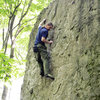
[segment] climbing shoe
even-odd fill
[[[53,80],[55,79],[51,74],[47,74],[44,76]]]

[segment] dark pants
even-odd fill
[[[50,73],[50,70],[49,66],[50,68],[49,63],[50,58],[48,52],[47,53],[47,48],[44,46],[40,44],[37,45],[38,48],[38,52],[33,53],[35,54],[35,57],[38,62],[40,69],[40,74],[44,74],[45,75]]]

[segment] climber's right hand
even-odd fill
[[[52,44],[54,42],[51,40],[50,39],[49,44]]]

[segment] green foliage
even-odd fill
[[[17,21],[15,23],[20,19],[22,11],[24,12],[22,13],[25,13],[27,9],[29,1],[30,0],[0,0],[0,21],[1,25],[0,26],[4,27],[4,25],[7,26],[9,21],[8,21],[10,17],[10,15],[11,17],[16,7],[16,6],[20,5],[19,6],[16,10],[18,11],[13,14],[16,15],[17,19]],[[35,16],[37,16],[42,9],[46,7],[47,7],[47,5],[52,1],[50,0],[33,0],[33,2],[32,2],[27,14],[27,16],[25,16],[25,17],[22,21],[22,22],[27,21]],[[34,23],[36,21],[32,21],[30,22],[33,23],[33,24],[30,24],[33,26]],[[26,28],[25,31],[27,31]],[[23,7],[25,6],[25,8]],[[27,22],[26,24],[28,24]],[[24,11],[23,9],[24,8]],[[24,25],[25,27],[25,24]],[[30,29],[31,31],[31,28]]]
[[[16,63],[17,61],[8,57],[8,56],[3,53],[3,51],[0,51],[0,79],[6,82],[10,82],[10,79],[16,77],[17,79],[19,72],[20,69],[16,67]],[[21,72],[20,74],[22,74]]]

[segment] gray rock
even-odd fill
[[[29,47],[27,57],[26,70],[24,78],[24,82],[22,87],[21,96],[21,100],[100,100],[100,0],[55,0],[45,9],[41,12],[30,35]],[[46,18],[54,23],[55,28],[49,33],[51,38],[53,39],[54,43],[51,47],[51,49],[48,45],[48,50],[50,51],[51,59],[50,64],[51,62],[51,71],[55,78],[55,80],[53,81],[49,79],[43,78],[39,75],[39,68],[37,63],[35,60],[33,51],[33,47],[35,38],[38,28],[39,23],[44,19],[45,18]]]

